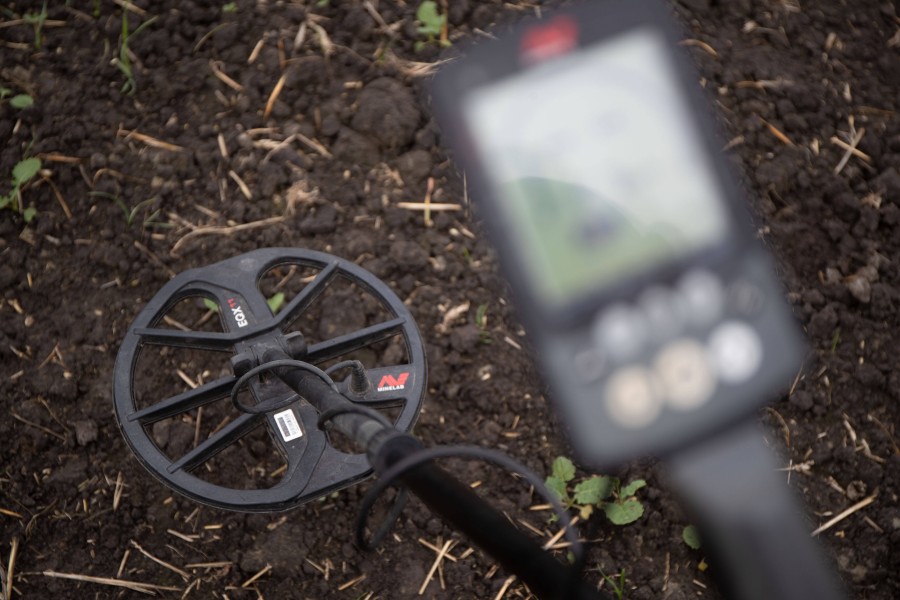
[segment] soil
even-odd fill
[[[60,573],[143,582],[165,598],[413,598],[437,557],[426,545],[457,541],[423,598],[527,598],[529,594],[485,557],[414,500],[376,553],[364,553],[353,545],[353,519],[370,481],[280,514],[245,514],[202,506],[165,488],[133,458],[114,419],[110,391],[117,348],[140,310],[174,274],[263,247],[286,246],[326,251],[356,262],[387,282],[408,305],[426,341],[429,373],[427,399],[415,431],[427,445],[468,443],[501,449],[545,476],[555,456],[569,454],[560,428],[548,406],[492,254],[431,116],[423,83],[443,49],[416,33],[415,2],[341,1],[133,2],[75,0],[49,4],[45,22],[25,23],[23,13],[39,13],[42,2],[0,3],[0,86],[35,99],[27,109],[0,102],[0,193],[8,193],[7,175],[25,155],[42,158],[42,172],[20,190],[24,204],[38,211],[30,224],[11,209],[0,211],[0,552],[3,574],[13,564],[11,598],[132,598],[144,594],[100,583],[61,578]],[[894,328],[900,324],[900,114],[900,11],[891,1],[683,0],[672,5],[686,27],[686,51],[695,59],[721,124],[726,149],[750,198],[760,237],[774,252],[789,301],[809,337],[810,353],[794,386],[759,415],[780,450],[787,482],[803,499],[813,528],[866,499],[870,501],[817,536],[854,598],[889,599],[900,596],[900,374]],[[643,518],[619,528],[595,513],[581,530],[590,547],[588,579],[601,585],[602,575],[624,573],[626,599],[720,597],[712,581],[716,563],[681,540],[682,529],[689,523],[659,464],[642,460],[613,475],[646,479]],[[546,513],[529,511],[539,501],[521,483],[476,464],[460,464],[456,474],[513,517],[552,535]],[[449,0],[449,37],[454,44],[540,10],[529,2]],[[171,360],[142,374],[147,388],[183,386],[175,367],[194,380],[230,367],[220,356],[217,363]],[[347,322],[340,302],[328,304],[309,327],[324,340]],[[188,447],[194,425],[188,418],[153,431],[160,446]],[[425,215],[398,204],[426,199],[461,207]],[[247,474],[271,472],[270,457],[258,453]],[[128,21],[127,61],[120,52],[125,14]],[[134,93],[122,92],[130,63]]]

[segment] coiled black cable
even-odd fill
[[[230,398],[232,403],[239,411],[250,414],[261,414],[285,407],[295,402],[290,398],[279,401],[262,402],[254,406],[249,406],[240,402],[237,397],[239,391],[251,378],[263,372],[282,367],[289,367],[298,368],[313,373],[324,381],[337,392],[337,388],[334,382],[325,372],[311,364],[303,361],[291,359],[277,359],[260,365],[249,370],[238,379],[232,388]]]
[[[573,559],[570,589],[574,589],[580,577],[586,558],[583,546],[578,538],[568,514],[562,506],[558,499],[535,473],[517,461],[499,452],[479,447],[465,446],[446,446],[420,450],[400,460],[385,471],[363,498],[356,524],[356,537],[358,545],[364,549],[370,550],[376,545],[365,540],[365,530],[369,514],[376,501],[386,489],[411,469],[424,463],[441,458],[473,458],[493,463],[511,472],[521,475],[552,507],[564,529],[564,536],[569,541]],[[384,523],[377,531],[383,537]]]

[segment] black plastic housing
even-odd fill
[[[353,484],[373,473],[364,452],[350,454],[337,450],[318,426],[319,413],[314,405],[277,380],[249,384],[258,405],[271,401],[278,409],[255,414],[234,410],[233,419],[183,456],[172,459],[156,445],[151,432],[152,424],[215,402],[226,402],[238,377],[227,375],[173,397],[159,399],[145,408],[137,408],[134,392],[135,369],[142,348],[151,344],[222,352],[222,367],[228,368],[230,358],[239,355],[264,360],[265,350],[284,348],[302,354],[291,356],[315,365],[329,361],[392,336],[402,337],[409,364],[371,368],[366,373],[372,385],[366,394],[346,394],[357,404],[372,407],[389,403],[400,407],[394,426],[406,432],[411,429],[422,406],[426,385],[426,363],[423,343],[414,320],[403,303],[385,283],[352,262],[320,252],[291,248],[272,248],[253,251],[204,267],[185,271],[171,280],[152,298],[134,320],[123,339],[114,368],[113,396],[117,421],[126,441],[142,464],[166,485],[200,502],[222,508],[245,511],[281,511]],[[290,324],[306,311],[331,281],[339,275],[377,298],[390,315],[385,322],[308,346],[285,334]],[[268,488],[238,489],[212,483],[193,471],[217,454],[235,444],[256,427],[267,427],[270,439],[288,464],[279,482]],[[225,332],[185,331],[158,326],[174,305],[188,296],[212,299],[218,306]],[[258,283],[267,271],[280,265],[296,265],[317,269],[317,275],[274,316]],[[280,432],[276,414],[290,409],[303,435],[287,440]],[[379,389],[378,382],[402,380],[402,384]],[[338,390],[346,390],[350,378],[338,383]]]

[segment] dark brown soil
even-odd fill
[[[158,595],[170,598],[413,598],[436,557],[419,539],[438,546],[457,535],[414,501],[378,552],[365,555],[352,544],[352,523],[368,482],[280,515],[247,515],[203,507],[163,487],[132,458],[113,417],[110,390],[117,347],[138,311],[173,274],[257,248],[288,245],[331,252],[360,264],[388,282],[410,307],[428,344],[429,390],[416,432],[429,445],[467,443],[502,449],[543,474],[566,447],[531,366],[525,339],[430,113],[422,78],[441,51],[433,44],[416,51],[415,2],[239,0],[233,13],[220,2],[135,2],[128,17],[135,92],[123,94],[124,72],[117,67],[124,5],[109,0],[52,2],[42,28],[18,20],[41,1],[0,3],[0,86],[34,97],[34,106],[20,110],[0,101],[0,193],[7,194],[12,167],[26,155],[43,159],[42,174],[21,191],[25,204],[38,210],[30,225],[10,210],[0,211],[0,560],[5,571],[15,553],[12,598],[132,598],[139,592],[52,576],[52,572],[125,579],[159,586]],[[784,444],[785,478],[804,500],[814,527],[867,498],[874,500],[819,535],[854,598],[889,599],[900,596],[900,392],[895,329],[900,323],[900,114],[900,18],[894,1],[684,0],[674,5],[689,31],[686,47],[697,63],[755,210],[760,236],[775,252],[790,301],[810,340],[811,351],[795,387],[761,414],[774,440]],[[650,482],[640,494],[647,511],[637,523],[617,529],[595,514],[581,533],[591,541],[588,578],[625,571],[626,599],[716,597],[703,552],[691,550],[680,539],[687,520],[656,465],[642,462],[619,473]],[[495,598],[508,577],[460,538],[423,598]],[[462,465],[456,473],[513,516],[553,533],[545,514],[527,510],[539,501],[518,483],[478,465]],[[449,0],[450,39],[456,41],[537,11],[531,4]],[[461,210],[434,214],[432,227],[398,202],[419,202],[430,192],[432,201],[462,204]],[[197,233],[201,227],[260,224],[230,233]],[[856,133],[858,153],[844,163],[845,145]],[[445,314],[462,305],[470,308],[444,327]],[[157,384],[170,387],[176,374],[160,369]],[[502,597],[528,597],[514,582]],[[267,110],[267,101],[283,75],[283,89]],[[485,305],[486,328],[475,321]]]

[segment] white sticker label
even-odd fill
[[[290,408],[274,415],[274,418],[282,437],[285,442],[293,440],[302,437],[303,433],[296,418],[294,413]]]

